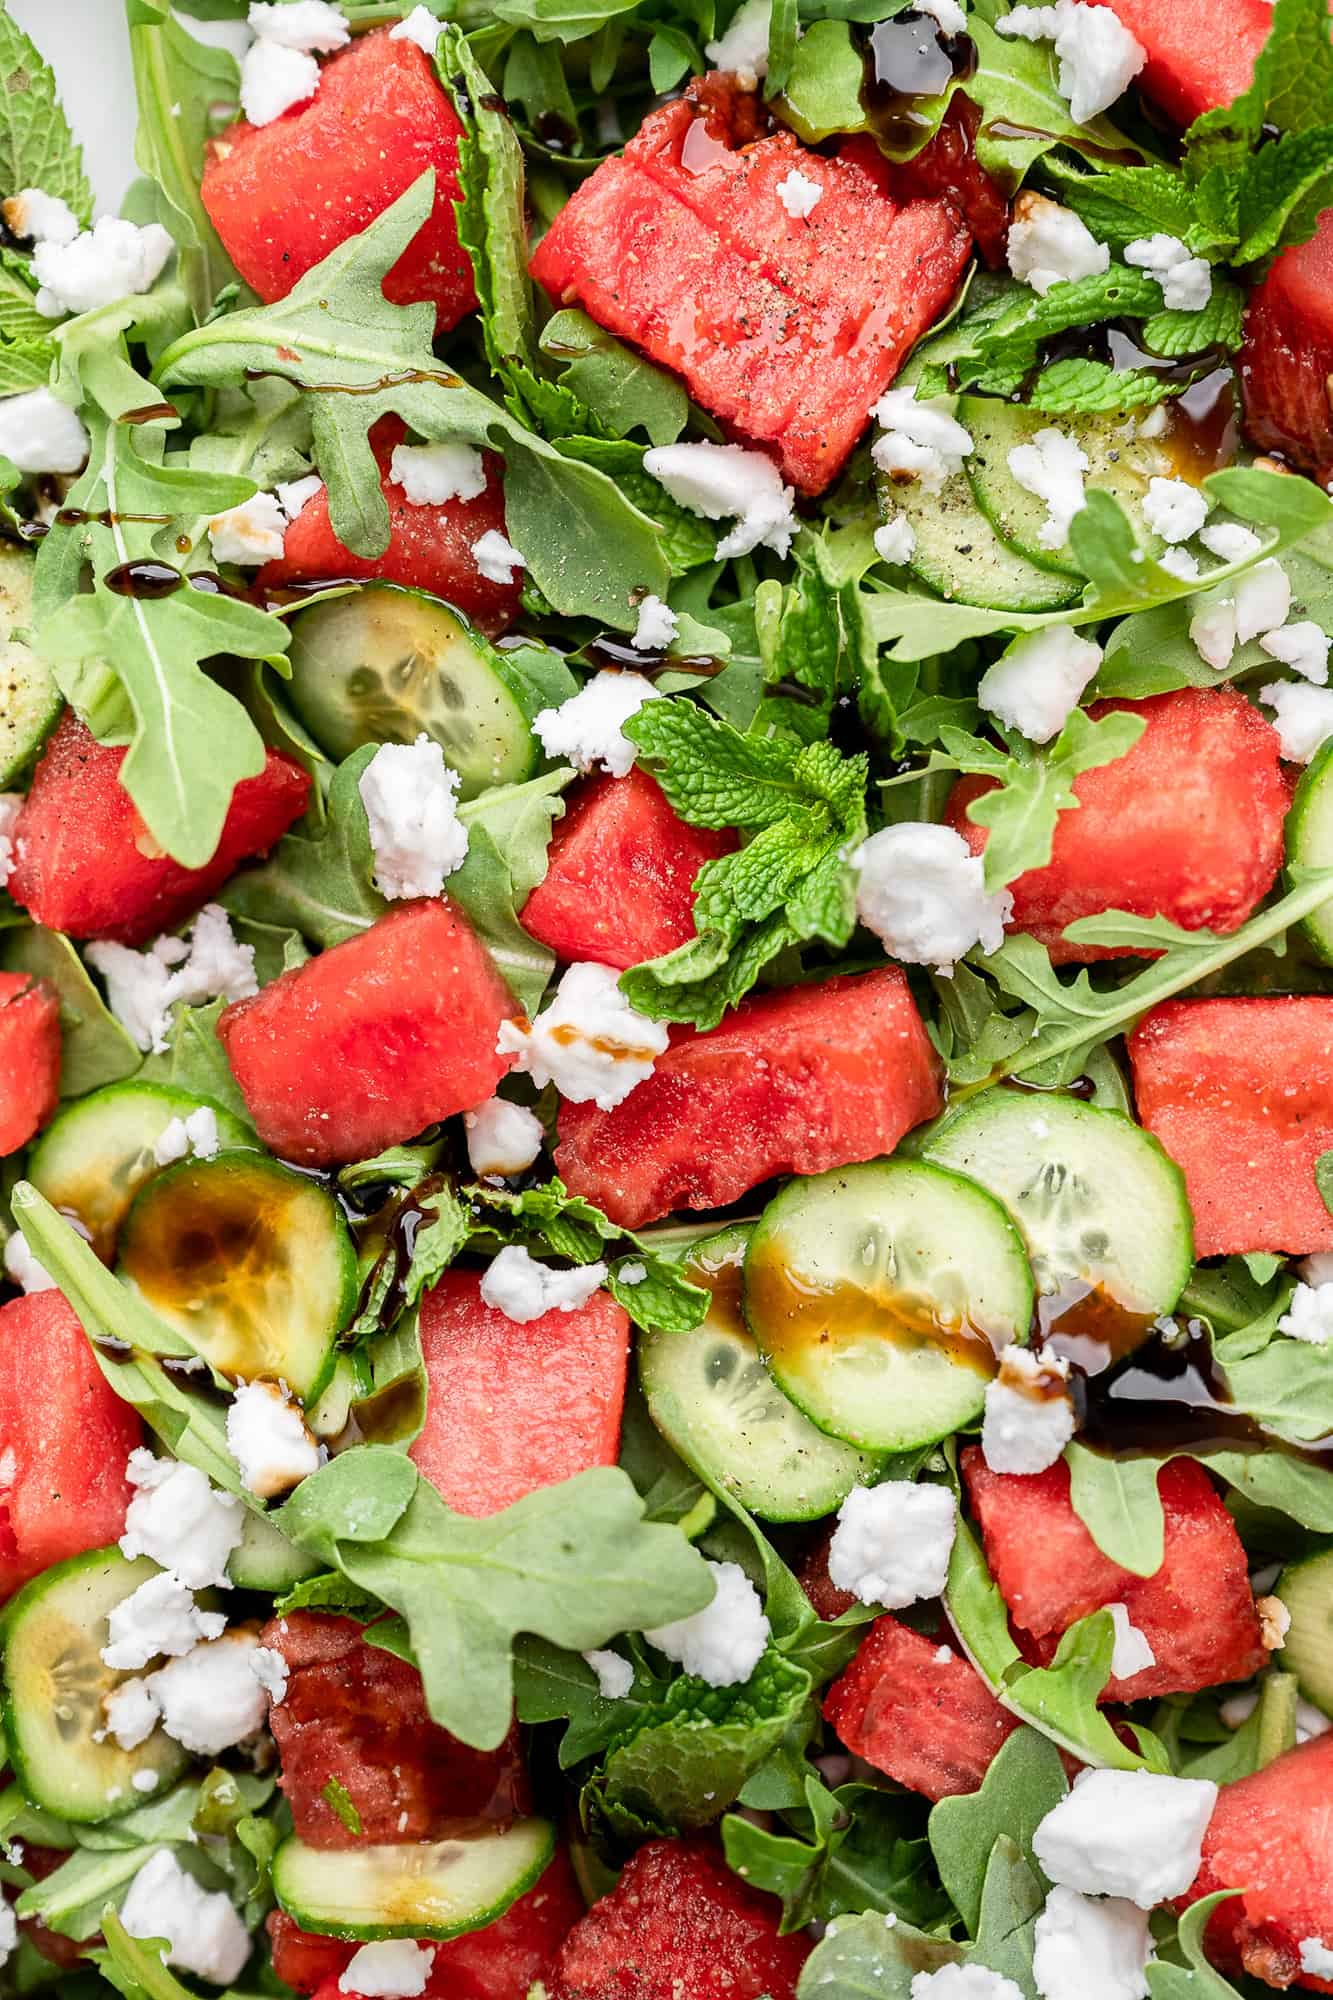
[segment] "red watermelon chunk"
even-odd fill
[[[210,144],[200,191],[210,219],[240,275],[266,302],[284,297],[307,271],[383,212],[427,170],[435,172],[435,203],[430,216],[383,283],[386,297],[398,303],[426,300],[436,305],[438,331],[450,329],[477,305],[471,261],[459,244],[455,205],[459,199],[458,144],[463,128],[423,52],[407,39],[393,39],[387,30],[360,38],[323,66],[317,95],[260,129],[240,122]]]
[[[610,1113],[590,1103],[562,1103],[555,1166],[572,1191],[587,1197],[623,1226],[634,1228],[679,1208],[719,1208],[775,1174],[810,1174],[889,1153],[906,1131],[937,1113],[941,1104],[938,1061],[900,968],[886,968],[749,998],[712,1031],[680,1033],[647,1079]]]
[[[858,1602],[853,1592],[841,1589],[832,1582],[828,1567],[828,1556],[834,1529],[830,1525],[807,1551],[797,1568],[797,1578],[817,1617],[825,1621],[834,1621]]]
[[[441,1840],[505,1826],[531,1806],[516,1726],[496,1751],[479,1751],[458,1741],[430,1719],[420,1676],[414,1666],[368,1643],[353,1620],[298,1610],[265,1626],[260,1643],[281,1652],[289,1668],[287,1692],[269,1713],[281,1765],[280,1781],[299,1838],[320,1849],[346,1849],[362,1843]],[[323,1794],[333,1779],[343,1787],[362,1823],[359,1834],[347,1826]]]
[[[1314,1166],[1321,1153],[1333,1146],[1333,997],[1299,996],[1189,999],[1167,1002],[1150,1011],[1128,1040],[1139,1119],[1184,1172],[1199,1257],[1267,1251],[1300,1255],[1333,1249],[1333,1222],[1314,1184]]]
[[[596,1903],[569,1933],[545,1982],[546,2000],[794,2000],[797,1980],[811,1944],[804,1935],[778,1936],[781,1911],[776,1899],[752,1889],[730,1870],[712,1845],[702,1840],[658,1840],[639,1848],[625,1867],[615,1889]]]
[[[60,1003],[54,988],[47,981],[34,981],[25,973],[0,973],[0,1158],[21,1149],[51,1117],[57,1107],[61,1056]]]
[[[961,1458],[969,1496],[982,1532],[988,1564],[1015,1623],[1037,1640],[1036,1658],[1050,1657],[1059,1635],[1076,1620],[1105,1605],[1120,1602],[1154,1651],[1155,1665],[1107,1685],[1104,1700],[1131,1701],[1249,1678],[1268,1660],[1248,1580],[1246,1555],[1232,1520],[1201,1466],[1189,1459],[1172,1459],[1158,1474],[1158,1488],[1165,1516],[1164,1563],[1150,1578],[1140,1578],[1103,1555],[1071,1505],[1069,1471],[1062,1461],[1036,1476],[992,1473],[978,1447],[970,1447]]]
[[[1313,239],[1284,252],[1252,295],[1246,312],[1240,366],[1246,429],[1251,440],[1264,450],[1278,451],[1324,483],[1333,471],[1333,414],[1327,385],[1333,370],[1333,211],[1325,211]],[[1266,0],[1254,0],[1263,11]]]
[[[325,1990],[325,1981],[332,1982],[332,1991],[337,1992],[337,1979],[358,1947],[331,1937],[306,1932],[284,1911],[275,1908],[266,1919],[272,1969],[275,1977],[299,1994],[308,1995]]]
[[[1247,1972],[1275,1987],[1333,1992],[1333,1982],[1301,1972],[1300,1945],[1310,1939],[1333,1952],[1333,1734],[1325,1734],[1293,1749],[1249,1777],[1223,1786],[1204,1839],[1201,1870],[1183,1903],[1188,1904],[1228,1887],[1244,1892],[1218,1905],[1209,1921],[1205,1941],[1209,1957],[1228,1972]]]
[[[733,833],[690,826],[675,813],[655,779],[636,767],[625,778],[599,777],[586,781],[575,794],[551,844],[545,880],[531,893],[520,916],[524,928],[565,962],[593,961],[622,970],[675,949],[694,937],[693,884],[701,866],[735,848]]]
[[[1232,689],[1186,689],[1140,700],[1098,702],[1088,711],[1095,719],[1116,710],[1143,717],[1145,733],[1123,758],[1080,774],[1073,784],[1080,805],[1059,815],[1049,864],[1022,874],[1011,886],[1015,903],[1010,928],[1036,936],[1056,964],[1135,955],[1124,949],[1076,944],[1061,935],[1072,921],[1114,907],[1147,917],[1160,915],[1187,929],[1209,928],[1224,934],[1238,929],[1272,887],[1283,857],[1283,824],[1291,793],[1281,769],[1278,734],[1254,707]],[[969,803],[995,787],[992,779],[965,778],[953,788],[944,817],[980,854],[989,831],[966,817]]]
[[[924,148],[909,162],[888,166],[872,137],[858,137],[842,149],[845,158],[849,153],[864,160],[872,154],[888,167],[887,186],[897,199],[934,195],[948,199],[960,212],[986,262],[993,268],[1004,267],[1010,208],[1002,192],[976,162],[975,141],[981,114],[968,97],[958,91],[951,100],[943,122]]]
[[[1197,0],[1104,0],[1144,49],[1148,59],[1135,84],[1180,125],[1187,125],[1207,110],[1232,103],[1249,87],[1256,59],[1272,24],[1272,7],[1265,0]]]
[[[141,1422],[135,1410],[115,1394],[99,1368],[77,1316],[58,1291],[48,1290],[15,1299],[0,1308],[0,1448],[14,1455],[13,1477],[0,1486],[0,1602],[51,1564],[115,1541],[122,1532],[131,1492],[125,1474],[127,1457],[142,1442]]]
[[[685,99],[652,112],[622,158],[605,162],[560,212],[533,259],[532,273],[557,301],[581,303],[594,319],[684,377],[696,399],[741,439],[775,448],[785,477],[804,493],[818,493],[834,479],[909,348],[947,303],[967,258],[971,240],[953,203],[934,197],[896,203],[854,151],[841,158],[815,154],[782,131],[737,148],[726,118]],[[808,219],[791,218],[776,194],[777,185],[796,167],[824,191]]]
[[[1021,1722],[998,1702],[972,1664],[949,1646],[915,1631],[888,1615],[875,1620],[852,1662],[830,1688],[824,1700],[823,1715],[849,1750],[908,1788],[934,1800],[977,1791],[997,1750]]]
[[[278,1156],[316,1167],[365,1158],[489,1097],[511,1061],[494,1050],[501,1020],[517,1011],[507,988],[469,924],[444,900],[402,903],[364,931],[281,976],[255,997],[226,1008],[217,1031],[261,1139]]]
[[[243,861],[266,852],[304,811],[311,786],[308,775],[291,760],[269,749],[263,771],[236,786],[216,851],[205,866],[189,870],[165,855],[157,846],[118,777],[128,750],[98,743],[71,711],[66,711],[38,763],[14,832],[16,859],[8,885],[11,896],[38,922],[80,939],[109,938],[134,946],[175,927],[199,909]]]
[[[521,1325],[481,1300],[479,1273],[454,1267],[423,1298],[419,1323],[429,1390],[426,1422],[409,1455],[454,1510],[478,1517],[497,1512],[537,1488],[555,1484],[587,1468],[616,1463],[629,1351],[628,1316],[607,1292],[599,1291],[575,1311],[554,1310]]]

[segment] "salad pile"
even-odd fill
[[[1333,34],[1325,0],[741,0],[126,0],[142,178],[99,217],[49,69],[0,7],[0,1237],[0,1985],[17,1994],[482,2000],[1240,2000],[1287,1988],[1333,1993],[1333,412]]]

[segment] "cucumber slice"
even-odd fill
[[[1182,1174],[1153,1137],[1118,1111],[1094,1107],[1072,1097],[995,1088],[945,1115],[922,1148],[927,1159],[971,1177],[1005,1204],[1025,1238],[1039,1292],[1038,1315],[1054,1346],[1094,1373],[1143,1341],[1156,1318],[1170,1311],[1191,1274],[1194,1230]]]
[[[1081,578],[1068,543],[1054,550],[1045,548],[1038,537],[1048,515],[1047,504],[1018,484],[1008,466],[1008,453],[1017,446],[1030,443],[1040,429],[1054,427],[1075,438],[1090,462],[1084,486],[1108,492],[1126,511],[1143,548],[1155,555],[1164,545],[1147,530],[1140,507],[1151,477],[1172,470],[1160,446],[1150,441],[1134,441],[1125,435],[1129,427],[1124,415],[1053,418],[997,399],[965,396],[959,401],[958,418],[973,437],[974,449],[966,461],[967,475],[979,506],[1001,537],[1021,555],[1042,569]]]
[[[1317,869],[1333,866],[1333,738],[1321,746],[1299,781],[1285,824],[1286,853],[1289,867]],[[1321,960],[1333,964],[1333,899],[1323,904],[1304,920],[1302,927]]]
[[[185,1119],[207,1101],[165,1085],[125,1081],[96,1091],[59,1114],[36,1143],[30,1158],[29,1179],[56,1208],[77,1215],[92,1235],[93,1246],[105,1263],[114,1258],[117,1234],[140,1187],[160,1170],[153,1149],[173,1119]],[[242,1148],[255,1145],[253,1134],[240,1119],[212,1104],[221,1147]]]
[[[774,1383],[745,1324],[741,1303],[742,1269],[751,1229],[733,1226],[697,1245],[683,1265],[685,1276],[711,1290],[713,1303],[705,1320],[689,1333],[649,1332],[638,1337],[639,1376],[654,1423],[685,1462],[711,1486],[723,1488],[761,1518],[773,1521],[811,1521],[835,1511],[854,1484],[874,1481],[880,1460],[825,1435],[806,1419]]]
[[[1327,1714],[1333,1717],[1333,1548],[1328,1548],[1284,1569],[1276,1592],[1290,1613],[1291,1623],[1282,1649],[1281,1669],[1296,1674],[1301,1694]]]
[[[61,697],[49,669],[23,637],[31,621],[33,557],[10,542],[0,542],[0,667],[0,787],[6,786],[31,762],[55,724],[62,707]]]
[[[272,1865],[273,1888],[281,1907],[308,1931],[352,1941],[401,1937],[442,1940],[489,1925],[536,1882],[554,1853],[554,1830],[548,1821],[525,1818],[505,1830],[471,1838],[422,1843],[372,1844],[349,1850],[317,1850],[292,1835],[279,1846]]]
[[[536,770],[541,753],[530,726],[540,702],[533,704],[526,681],[507,666],[504,656],[445,603],[413,591],[373,583],[353,593],[318,603],[292,618],[290,702],[322,749],[337,761],[367,742],[411,742],[423,731],[443,746],[446,763],[460,775],[460,797],[470,799],[491,785],[522,781]]]
[[[1030,613],[1065,607],[1080,595],[1082,583],[1037,566],[1003,541],[980,508],[966,474],[955,475],[937,494],[926,493],[917,479],[897,486],[886,474],[877,474],[879,500],[886,517],[898,511],[911,523],[917,542],[909,568],[943,598],[968,604]]]
[[[749,1242],[744,1269],[744,1315],[779,1386],[818,1427],[864,1449],[895,1452],[935,1441],[977,1417],[995,1369],[997,1348],[1028,1335],[1034,1286],[1020,1235],[1000,1203],[962,1176],[920,1163],[895,1160],[852,1166],[789,1184],[765,1209]]]
[[[335,1338],[353,1311],[357,1294],[356,1254],[335,1198],[321,1185],[254,1152],[229,1151],[210,1161],[186,1161],[157,1173],[137,1194],[122,1231],[119,1271],[132,1288],[222,1373],[236,1378],[284,1380],[303,1401],[316,1395],[333,1366]]]
[[[304,1579],[319,1572],[323,1566],[319,1560],[300,1551],[265,1517],[247,1508],[244,1512],[242,1538],[227,1561],[227,1576],[239,1588],[259,1591],[275,1596],[284,1595]]]
[[[187,1753],[159,1728],[132,1752],[122,1751],[111,1737],[95,1740],[105,1723],[103,1697],[130,1676],[107,1667],[100,1658],[110,1611],[159,1570],[147,1557],[129,1561],[113,1547],[84,1553],[49,1568],[18,1591],[0,1620],[0,1654],[3,1658],[4,1725],[12,1766],[26,1796],[35,1804],[72,1822],[98,1821],[142,1806],[146,1795],[133,1785],[137,1773],[152,1772],[162,1792],[187,1764]]]

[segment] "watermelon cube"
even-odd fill
[[[823,1714],[846,1748],[901,1784],[933,1800],[977,1791],[997,1750],[1021,1722],[998,1702],[978,1672],[963,1655],[887,1615],[874,1621],[853,1660],[825,1695]]]
[[[1254,706],[1233,690],[1187,688],[1142,700],[1097,702],[1088,712],[1096,719],[1116,710],[1143,717],[1145,732],[1124,757],[1084,772],[1073,782],[1079,808],[1059,815],[1049,864],[1020,875],[1011,886],[1014,902],[1011,928],[1037,937],[1058,964],[1133,955],[1125,949],[1075,943],[1062,937],[1066,924],[1113,906],[1146,917],[1161,915],[1186,929],[1236,930],[1272,888],[1283,858],[1283,824],[1290,799],[1276,732]],[[994,788],[994,780],[969,777],[954,786],[944,816],[979,854],[989,833],[966,816],[970,802]]]
[[[970,251],[970,236],[954,203],[934,196],[896,203],[856,151],[833,158],[807,150],[785,130],[736,148],[727,119],[684,98],[653,112],[621,157],[605,161],[559,213],[533,259],[532,273],[558,302],[578,301],[593,318],[684,377],[693,395],[739,439],[774,448],[786,478],[804,493],[819,493],[834,480],[911,345],[936,318],[952,293]],[[791,217],[776,190],[795,168],[823,191],[808,218]]]
[[[746,999],[715,1030],[679,1033],[650,1075],[615,1109],[605,1113],[591,1103],[562,1103],[555,1165],[571,1190],[594,1202],[616,1221],[631,1229],[679,1208],[720,1208],[773,1174],[810,1174],[889,1153],[906,1131],[934,1115],[942,1106],[938,1060],[900,968],[887,967]]]
[[[512,1060],[495,1052],[500,1022],[517,1011],[511,996],[478,937],[445,899],[400,904],[364,931],[272,981],[259,995],[226,1008],[216,1029],[261,1139],[279,1157],[318,1167],[361,1159],[421,1132],[426,1126],[486,1101]]]
[[[497,1512],[536,1488],[557,1483],[589,1467],[616,1463],[629,1352],[629,1317],[607,1292],[597,1291],[583,1307],[569,1311],[555,1309],[521,1325],[481,1299],[479,1272],[453,1267],[421,1301],[420,1332],[429,1388],[426,1422],[409,1455],[454,1510],[478,1517]]]
[[[1333,212],[1325,210],[1313,239],[1284,252],[1249,298],[1240,363],[1246,430],[1253,443],[1265,450],[1278,452],[1325,483],[1333,471],[1333,413],[1327,387],[1333,368]],[[1262,12],[1266,0],[1254,0]]]
[[[408,39],[393,39],[387,29],[361,37],[323,66],[316,96],[259,129],[241,121],[210,143],[200,193],[214,227],[242,278],[267,302],[284,297],[306,272],[375,219],[429,169],[436,174],[432,214],[384,281],[384,293],[396,303],[428,301],[436,305],[437,331],[450,329],[477,305],[471,261],[459,242],[455,206],[460,197],[458,146],[463,128],[423,51]]]
[[[61,1048],[60,1005],[56,991],[47,981],[34,981],[25,973],[0,973],[0,1158],[20,1150],[54,1114],[58,1100]]]
[[[269,749],[263,771],[236,786],[215,854],[204,866],[188,870],[158,849],[118,776],[128,750],[98,743],[71,711],[67,711],[45,748],[14,830],[16,858],[8,884],[10,895],[38,922],[80,939],[109,938],[134,946],[178,925],[200,908],[241,862],[266,852],[304,811],[310,790],[309,776],[291,760]]]
[[[996,269],[1004,266],[1010,208],[1001,190],[980,167],[975,157],[975,141],[982,114],[961,90],[950,99],[948,111],[935,134],[911,161],[890,166],[869,135],[851,140],[842,149],[843,157],[850,155],[886,169],[885,186],[899,201],[917,196],[939,196],[956,206],[988,265]]]
[[[1198,1256],[1258,1252],[1306,1254],[1333,1249],[1333,1221],[1314,1184],[1314,1163],[1333,1143],[1333,997],[1293,996],[1188,999],[1163,1003],[1148,1014],[1128,1040],[1139,1119],[1184,1172]]]
[[[1099,0],[1108,5],[1144,49],[1148,59],[1135,83],[1178,124],[1187,125],[1207,110],[1232,103],[1249,87],[1256,58],[1272,24],[1272,8],[1263,0],[1183,0]]]
[[[734,834],[691,826],[676,814],[655,779],[636,767],[625,778],[597,777],[586,781],[573,796],[551,844],[546,878],[530,895],[520,916],[524,928],[565,962],[593,961],[622,970],[675,949],[694,937],[693,884],[701,866],[734,848]]]

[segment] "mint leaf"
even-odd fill
[[[944,1886],[972,1937],[978,1934],[989,1863],[996,1841],[1003,1835],[1014,1839],[1023,1858],[1033,1863],[1032,1836],[1041,1821],[1067,1793],[1068,1785],[1059,1751],[1052,1742],[1033,1728],[1024,1727],[1005,1739],[975,1793],[940,1800],[931,1810],[928,1825],[929,1843]]]
[[[1110,319],[1143,319],[1162,309],[1161,286],[1143,271],[1113,263],[1108,271],[1054,286],[1043,296],[1019,286],[1012,303],[995,316],[986,303],[976,318],[974,333],[965,317],[958,333],[970,337],[970,346],[953,363],[956,387],[975,386],[984,393],[1007,397],[1017,392],[1038,359],[1043,344],[1060,333]]]
[[[207,146],[216,129],[219,107],[237,102],[240,71],[227,51],[198,42],[171,18],[169,7],[154,0],[131,0],[129,34],[139,118],[134,150],[138,167],[156,183],[158,216],[179,245],[178,276],[197,318],[203,318],[224,286],[236,281],[236,274],[203,204],[200,188]]]
[[[1197,181],[1216,164],[1234,165],[1238,156],[1259,144],[1266,126],[1282,132],[1301,132],[1333,124],[1333,46],[1327,9],[1317,0],[1276,0],[1267,39],[1258,57],[1250,87],[1230,105],[1204,113],[1185,134],[1184,165],[1191,179]]]
[[[0,11],[0,185],[7,195],[34,187],[67,201],[81,221],[87,222],[93,210],[92,192],[84,171],[81,152],[58,100],[54,75],[29,38],[6,11]]]
[[[1328,205],[1333,186],[1333,128],[1326,124],[1316,129],[1290,134],[1261,148],[1246,165],[1236,190],[1238,246],[1231,261],[1240,264],[1252,263],[1282,246],[1307,240],[1314,232],[1319,214]],[[1333,92],[1328,109],[1333,117]]]

